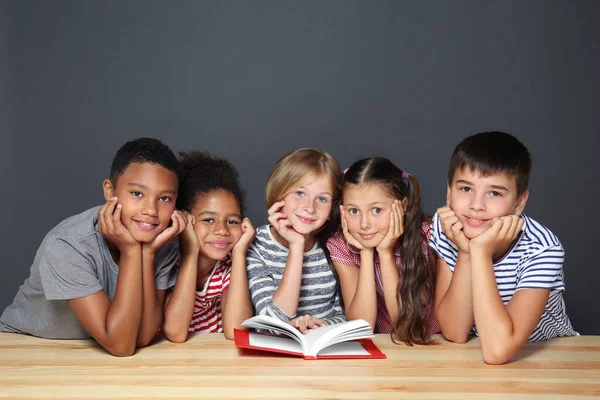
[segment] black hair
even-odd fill
[[[118,179],[132,163],[146,163],[159,165],[173,172],[179,180],[179,164],[176,157],[170,148],[158,139],[143,137],[125,143],[117,152],[111,164],[110,179],[113,186],[116,187]]]
[[[516,177],[517,197],[527,191],[531,165],[531,156],[527,148],[514,136],[508,133],[497,131],[489,132],[483,132],[467,137],[458,144],[451,157],[447,179],[449,187],[451,185],[456,171],[467,167],[485,177],[497,173],[505,173]]]
[[[182,178],[179,187],[179,194],[177,200],[177,208],[190,212],[199,196],[221,189],[226,191],[232,194],[239,204],[240,210],[243,214],[244,208],[244,193],[239,184],[238,178],[239,174],[233,165],[227,160],[213,156],[206,152],[191,151],[193,152],[179,152]]]
[[[427,332],[426,325],[434,299],[436,272],[433,262],[434,258],[427,250],[427,234],[423,232],[423,225],[428,226],[432,218],[422,212],[420,186],[416,177],[402,170],[392,163],[389,159],[381,157],[361,159],[354,163],[343,175],[341,203],[343,199],[343,191],[351,185],[373,184],[378,185],[391,197],[400,201],[407,199],[403,223],[404,231],[398,240],[402,245],[402,269],[396,293],[396,297],[398,304],[398,316],[390,316],[393,325],[391,335],[393,341],[399,340],[409,345],[416,344],[431,344],[435,342]],[[339,209],[336,215],[336,226],[341,226],[340,222]]]

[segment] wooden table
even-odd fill
[[[546,343],[526,345],[512,362],[503,366],[488,366],[482,362],[478,338],[463,346],[441,341],[440,345],[411,347],[393,344],[388,335],[377,335],[374,340],[388,358],[384,360],[305,360],[298,358],[239,350],[220,334],[197,334],[184,344],[173,344],[163,339],[127,358],[112,357],[92,341],[85,340],[65,341],[39,339],[28,336],[0,333],[0,398],[37,399],[43,398],[80,399],[117,398],[140,399],[222,398],[367,399],[508,399],[513,400],[539,398],[554,399],[600,399],[600,336],[586,336],[556,339]]]

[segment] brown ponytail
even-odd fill
[[[397,290],[396,298],[398,303],[398,315],[396,319],[392,319],[394,324],[391,334],[393,342],[401,341],[409,345],[416,344],[432,344],[433,340],[427,331],[426,323],[434,300],[435,280],[435,269],[432,261],[434,257],[428,257],[423,248],[427,249],[427,237],[423,233],[423,224],[428,224],[431,218],[423,214],[421,207],[420,185],[415,177],[409,174],[406,179],[408,188],[407,205],[404,217],[404,234],[398,239],[402,241],[402,270]]]
[[[391,333],[392,340],[396,343],[400,341],[409,345],[416,344],[431,344],[435,342],[427,331],[427,321],[434,316],[430,315],[433,308],[436,273],[433,263],[434,257],[430,255],[427,245],[427,227],[432,218],[424,214],[421,207],[420,185],[415,177],[401,170],[386,158],[376,157],[363,159],[354,163],[343,176],[342,191],[349,185],[370,184],[378,184],[393,198],[398,199],[407,204],[404,216],[404,234],[398,239],[402,245],[402,269],[396,294],[396,298],[398,305],[398,316],[390,316],[393,325]],[[335,219],[340,220],[338,215],[334,214]],[[339,221],[334,224],[339,227]]]

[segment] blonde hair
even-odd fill
[[[269,208],[276,202],[280,200],[302,181],[323,175],[328,177],[332,185],[333,202],[337,201],[340,192],[341,184],[341,171],[337,160],[329,153],[310,148],[303,148],[291,152],[282,157],[271,171],[267,180],[265,192],[265,197],[267,208]]]

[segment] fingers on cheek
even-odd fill
[[[515,237],[518,235],[522,227],[522,224],[520,220],[515,220],[513,223],[513,228],[511,231],[512,236]]]
[[[448,232],[450,230],[451,226],[451,225],[448,224],[444,221],[442,224],[442,229],[444,232]]]
[[[519,230],[522,225],[521,224],[522,219],[520,217],[516,216],[513,219],[513,225],[517,231],[518,230]]]

